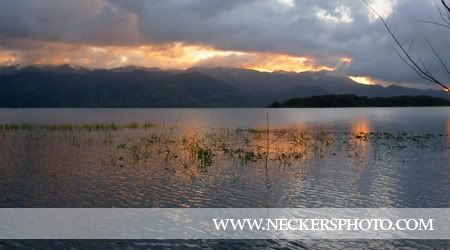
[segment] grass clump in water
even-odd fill
[[[0,131],[28,130],[39,129],[49,131],[67,131],[82,130],[91,132],[102,131],[114,131],[124,129],[149,129],[157,126],[153,123],[147,122],[140,124],[136,122],[132,122],[124,124],[110,123],[100,123],[74,124],[43,124],[21,123],[10,123],[0,124]]]
[[[200,166],[201,168],[210,167],[212,164],[214,155],[212,149],[206,147],[202,148],[200,146],[197,150],[197,158],[200,162]]]
[[[74,129],[74,125],[70,124],[42,124],[38,126],[40,127],[38,128],[43,129],[49,131],[72,131]]]
[[[34,128],[34,125],[30,123],[20,123],[16,124],[8,123],[6,124],[0,124],[0,130],[6,131],[11,130],[30,130]]]
[[[119,125],[118,125],[114,123],[94,123],[92,124],[83,124],[81,127],[81,129],[86,130],[90,132],[95,131],[100,131],[117,130],[120,128]]]

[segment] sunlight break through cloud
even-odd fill
[[[78,45],[59,43],[34,44],[34,49],[37,45],[41,49],[23,50],[12,50],[0,49],[0,64],[5,65],[21,65],[44,64],[52,65],[65,64],[94,68],[111,68],[132,65],[147,67],[156,67],[164,69],[187,69],[193,67],[230,67],[251,69],[265,72],[282,71],[300,72],[309,71],[335,70],[340,61],[332,65],[322,65],[312,58],[283,54],[263,52],[249,52],[221,50],[206,46],[185,44],[180,42],[170,44],[156,45],[130,46],[106,46]],[[341,60],[349,60],[345,58]]]

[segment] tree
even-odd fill
[[[414,41],[413,39],[407,46],[406,43],[400,42],[391,28],[388,24],[387,20],[380,15],[366,0],[362,0],[368,7],[381,21],[389,34],[395,43],[394,49],[397,54],[402,60],[406,64],[415,71],[418,76],[425,80],[436,84],[443,88],[443,90],[450,93],[450,89],[446,85],[443,80],[436,76],[436,72],[432,72],[425,64],[421,58],[413,56],[411,49],[413,45]],[[450,29],[450,8],[445,0],[441,0],[440,8],[438,8],[439,13],[440,21],[420,21],[423,22],[438,25],[444,28]],[[450,69],[443,57],[437,51],[433,46],[431,41],[427,39],[427,43],[429,47],[431,52],[442,67],[444,74],[450,78]]]

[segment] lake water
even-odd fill
[[[78,123],[101,122],[116,122],[120,123],[133,121],[142,123],[147,121],[172,124],[177,123],[196,127],[201,126],[224,127],[251,127],[266,126],[266,114],[269,113],[270,126],[279,127],[295,127],[309,125],[329,127],[333,129],[348,129],[356,123],[367,122],[373,129],[402,131],[427,132],[440,131],[447,132],[450,121],[450,107],[435,107],[431,108],[332,108],[316,109],[312,108],[300,109],[0,109],[0,123],[16,123],[20,122],[43,123]]]
[[[0,109],[0,124],[35,124],[24,128],[6,127],[0,130],[0,207],[319,207],[450,207],[450,108],[344,108],[339,109]],[[157,248],[176,247],[208,248],[213,247],[322,248],[373,247],[449,248],[450,243],[446,241],[361,241],[357,242],[327,241],[107,241],[6,241],[0,243],[0,247],[56,247],[95,248],[105,245],[109,248]],[[95,123],[116,123],[114,127],[99,128]]]

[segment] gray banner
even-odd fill
[[[7,239],[450,239],[450,209],[204,209],[200,208],[184,209],[45,209],[22,209],[0,209],[0,239]]]

